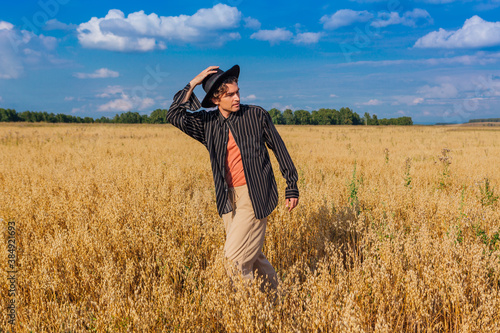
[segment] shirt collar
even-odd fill
[[[230,117],[226,118],[223,116],[219,109],[216,110],[216,111],[218,115],[218,119],[220,126],[223,126]]]
[[[239,110],[236,112],[231,112],[227,118],[225,118],[222,114],[218,108],[216,111],[218,114],[218,119],[220,126],[222,126],[227,122],[225,121],[229,121],[233,123],[236,123],[242,115],[243,111],[242,110],[242,105],[240,105],[240,110]]]

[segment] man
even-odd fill
[[[286,204],[290,212],[298,203],[297,172],[285,146],[268,113],[259,106],[241,105],[238,83],[240,67],[236,65],[224,73],[218,66],[210,66],[197,75],[185,88],[176,94],[166,117],[169,122],[182,131],[203,144],[209,152],[216,193],[217,209],[224,221],[226,236],[224,251],[225,255],[236,267],[245,279],[253,279],[254,270],[270,284],[275,289],[278,283],[276,272],[262,252],[268,215],[273,211],[278,202],[278,192],[268,153],[265,144],[274,152],[287,185],[285,192]],[[202,83],[206,95],[201,104],[193,92],[194,88]],[[195,111],[202,108],[218,107],[212,111],[187,112],[187,110]]]

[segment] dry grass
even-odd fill
[[[223,268],[222,249],[225,237],[222,223],[216,211],[212,178],[206,148],[170,126],[136,125],[24,125],[0,124],[0,207],[2,247],[6,248],[8,219],[16,221],[18,250],[17,331],[50,332],[103,331],[210,332],[488,332],[500,331],[500,278],[499,201],[494,199],[500,190],[500,131],[473,127],[463,131],[448,127],[278,127],[299,171],[300,206],[290,215],[281,204],[270,217],[264,251],[282,279],[277,299],[261,293],[256,285],[231,285]],[[7,255],[0,260],[0,293],[7,296]],[[0,331],[10,329],[7,320],[6,298],[0,304]],[[285,185],[273,158],[280,194]]]

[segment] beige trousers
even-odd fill
[[[267,218],[258,220],[255,216],[254,211],[248,192],[247,185],[227,189],[233,209],[233,211],[222,215],[226,232],[226,240],[224,249],[225,257],[229,259],[236,267],[238,272],[242,274],[243,278],[250,280],[254,278],[254,270],[258,275],[263,277],[264,282],[268,282],[273,289],[277,289],[278,281],[276,272],[265,256],[262,251],[264,241],[267,222]]]

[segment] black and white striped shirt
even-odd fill
[[[166,116],[168,121],[183,132],[202,143],[209,152],[215,186],[217,207],[220,216],[233,210],[228,197],[228,187],[225,177],[225,164],[228,136],[228,131],[230,130],[241,153],[243,167],[251,201],[254,208],[256,218],[261,219],[267,217],[278,204],[278,191],[268,152],[265,144],[273,151],[278,161],[280,170],[287,183],[285,198],[299,198],[299,192],[297,186],[298,174],[282,139],[276,129],[268,112],[261,107],[250,105],[241,105],[239,110],[230,114],[226,119],[218,109],[213,111],[186,112],[188,110],[195,111],[201,108],[201,104],[193,92],[188,101],[182,104],[184,98],[190,87],[189,83],[185,88],[176,94]]]

